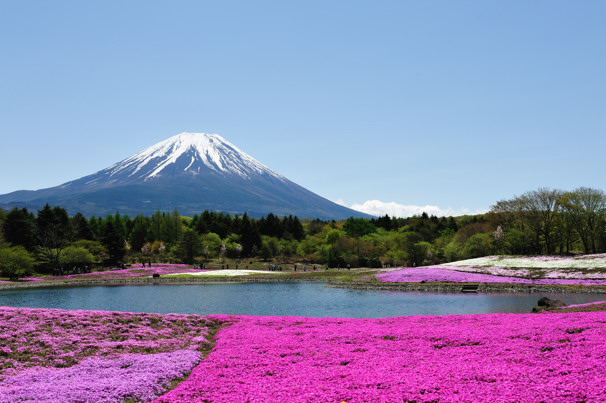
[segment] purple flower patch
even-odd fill
[[[170,385],[170,381],[185,376],[202,358],[200,352],[189,350],[181,350],[170,353],[148,354],[127,354],[114,359],[89,358],[76,365],[66,368],[36,368],[19,375],[12,376],[0,383],[0,401],[7,401],[100,402],[121,402],[125,400],[146,401],[154,398],[165,391]]]

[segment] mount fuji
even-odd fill
[[[171,211],[176,208],[183,215],[190,216],[209,210],[241,215],[245,212],[252,217],[259,217],[272,213],[279,216],[295,215],[300,218],[341,219],[352,217],[371,217],[366,214],[336,204],[302,187],[273,171],[216,134],[192,133],[181,133],[146,149],[130,157],[96,173],[50,188],[33,191],[23,190],[0,195],[0,206],[6,209],[15,206],[39,209],[47,203],[64,207],[72,214],[80,212],[87,216],[119,213],[133,216],[140,213],[149,215],[157,211]]]

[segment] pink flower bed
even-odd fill
[[[198,273],[204,270],[196,270],[185,264],[159,264],[152,264],[152,268],[147,266],[143,267],[139,264],[132,265],[132,268],[89,273],[68,275],[57,277],[49,277],[49,279],[82,279],[93,278],[110,279],[121,278],[148,277],[157,274],[162,275],[180,273]]]
[[[220,330],[215,348],[193,371],[187,380],[156,401],[163,402],[214,401],[261,401],[278,402],[323,401],[327,402],[356,401],[390,402],[401,401],[606,401],[604,382],[606,378],[606,312],[583,313],[508,314],[373,319],[219,316],[213,318],[229,322],[229,326]]]
[[[374,275],[382,282],[410,283],[431,282],[475,283],[502,283],[525,284],[550,285],[606,285],[606,280],[576,279],[531,279],[507,276],[498,276],[486,274],[462,271],[453,270],[444,266],[429,266],[418,268],[405,268],[388,272],[381,273]]]

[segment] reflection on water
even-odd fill
[[[568,305],[605,300],[605,294],[483,294],[401,292],[328,288],[318,283],[291,283],[246,283],[177,285],[113,286],[18,290],[0,291],[0,305],[18,307],[33,307],[140,312],[207,314],[227,314],[326,317],[346,317],[363,318],[420,315],[443,315],[512,312],[529,312],[542,296],[561,300]]]

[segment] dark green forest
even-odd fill
[[[13,208],[9,211],[0,210],[0,267],[5,277],[15,278],[35,272],[50,274],[75,269],[89,270],[95,267],[114,267],[126,263],[150,262],[201,263],[210,261],[251,260],[281,263],[298,262],[339,267],[421,266],[496,254],[521,255],[599,253],[606,252],[606,194],[601,190],[583,187],[570,191],[543,188],[506,200],[497,201],[487,213],[473,216],[439,217],[424,214],[407,218],[385,216],[372,219],[351,218],[342,221],[302,220],[295,216],[281,217],[270,214],[259,219],[210,211],[204,211],[192,217],[182,217],[177,210],[133,217],[118,214],[87,218],[80,213],[70,216],[63,207],[47,205],[35,212],[22,208]]]

